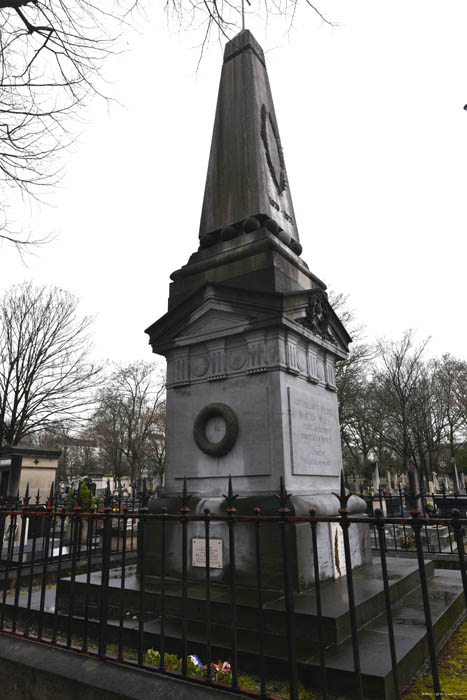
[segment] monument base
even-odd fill
[[[319,522],[317,526],[317,552],[313,552],[310,522],[289,522],[286,526],[288,565],[292,589],[298,592],[307,590],[314,585],[314,556],[318,558],[320,580],[338,579],[346,574],[342,529],[339,523]],[[259,541],[252,522],[236,522],[234,526],[235,554],[235,585],[255,587],[257,578],[257,558],[261,560],[261,576],[270,589],[281,590],[284,586],[284,578],[280,523],[265,520],[259,523]],[[211,580],[216,583],[229,583],[231,577],[229,527],[225,520],[220,522],[210,521],[209,526]],[[190,580],[196,581],[205,579],[206,524],[202,521],[190,521],[187,526],[187,575]],[[338,515],[339,502],[334,494],[322,494],[291,496],[288,500],[288,516],[308,517],[312,508],[318,516],[332,517]],[[168,576],[179,577],[182,573],[182,529],[180,521],[165,522],[165,571]],[[161,569],[161,551],[162,525],[160,520],[149,520],[146,526],[145,577],[159,577]],[[253,516],[256,508],[263,517],[278,516],[278,499],[273,495],[260,495],[238,496],[235,501],[236,516]],[[371,562],[370,536],[368,525],[354,523],[349,529],[349,536],[353,569]],[[204,515],[207,509],[211,515],[226,515],[226,499],[192,497],[189,502],[191,515]],[[169,514],[180,510],[180,498],[162,498],[150,500],[149,508],[152,513],[161,513],[164,507]],[[347,506],[350,515],[363,515],[366,509],[365,501],[356,496],[350,496]]]

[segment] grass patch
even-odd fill
[[[467,700],[467,620],[464,620],[459,629],[453,636],[438,657],[438,670],[443,700]],[[403,700],[423,700],[434,697],[431,673],[428,669],[402,694]]]

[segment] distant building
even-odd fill
[[[20,496],[24,495],[28,482],[31,496],[35,496],[39,490],[40,501],[44,502],[50,492],[51,486],[55,482],[58,460],[61,454],[61,450],[48,449],[26,446],[14,446],[8,445],[0,448],[0,498],[15,497],[19,491]]]

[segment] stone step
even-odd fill
[[[420,587],[416,586],[392,604],[392,610],[400,687],[406,685],[427,660],[427,636]],[[385,613],[379,613],[359,631],[359,646],[365,696],[379,700],[393,700],[392,673]],[[465,613],[465,608],[461,577],[458,571],[437,570],[428,580],[429,595],[435,642],[439,648]],[[337,644],[327,643],[325,652],[328,681],[331,691],[351,697],[355,679],[351,638]],[[278,679],[287,677],[288,667],[286,647],[285,616],[282,615],[282,635],[266,633],[265,638],[265,671],[268,678]],[[308,685],[320,687],[320,671],[318,649],[312,634],[308,640],[297,639],[297,661],[299,676]],[[258,670],[259,635],[257,630],[238,629],[238,657],[240,670],[256,675]],[[223,619],[213,615],[211,629],[212,661],[231,659],[232,630],[229,616]],[[205,620],[189,624],[187,634],[188,653],[194,653],[206,660],[206,638],[207,626]],[[168,617],[165,622],[165,649],[171,653],[183,654],[181,619]],[[143,647],[159,649],[161,641],[159,619],[146,619]],[[134,648],[138,642],[138,620],[126,617],[124,623],[124,644]],[[108,642],[116,642],[118,638],[118,620],[108,620]],[[46,603],[46,617],[53,617],[52,592],[48,591]],[[95,636],[99,629],[98,619],[88,621],[88,633]],[[58,627],[66,630],[67,614],[58,615]],[[74,623],[78,632],[83,621],[76,617]],[[39,605],[38,595],[33,594],[33,608]],[[19,606],[25,605],[27,596],[22,595]]]
[[[330,643],[339,643],[350,635],[350,616],[348,608],[347,579],[343,578],[324,583],[321,588],[324,639]],[[357,623],[360,629],[384,611],[384,595],[380,562],[377,558],[373,564],[353,570]],[[318,621],[314,590],[294,594],[295,626],[297,640],[306,646],[318,641]],[[391,601],[398,600],[419,584],[418,564],[414,560],[387,560]],[[276,591],[264,590],[263,597],[265,633],[272,637],[276,635],[282,638],[284,626],[285,598]],[[254,590],[238,587],[236,591],[237,611],[237,624],[245,632],[258,630],[257,595]],[[206,618],[206,587],[204,583],[189,583],[185,611],[193,630],[197,630],[197,623],[203,624]],[[210,590],[212,619],[230,630],[231,611],[230,590],[224,585],[212,584]],[[181,617],[183,605],[180,580],[167,579],[165,586],[165,615],[175,620]],[[130,609],[139,610],[139,581],[133,571],[126,571],[124,605]],[[150,588],[145,590],[145,616],[149,618],[159,616],[161,608],[160,584],[153,580]],[[88,597],[90,616],[100,608],[101,581],[100,572],[92,573]],[[120,606],[121,569],[113,569],[109,581],[109,605]],[[75,611],[80,615],[86,590],[86,576],[77,576],[74,587]],[[59,609],[69,609],[70,578],[59,581]],[[427,576],[431,577],[434,572],[434,563],[429,561],[425,563]]]
[[[425,663],[428,656],[428,642],[420,587],[418,586],[392,605],[399,684],[400,688],[406,686]],[[380,614],[359,631],[358,637],[363,685],[365,697],[380,700],[394,700],[394,693],[388,633],[385,614]],[[465,608],[461,578],[458,571],[438,571],[428,580],[428,587],[435,642],[439,650],[465,614]],[[331,692],[352,698],[355,685],[352,641],[349,637],[338,645],[327,644],[325,655],[329,688]],[[285,619],[283,619],[283,637],[266,635],[265,644],[266,653],[265,671],[267,678],[286,679],[288,671],[285,632]],[[308,686],[319,687],[321,682],[319,658],[319,650],[314,642],[307,646],[297,639],[297,662],[299,678]],[[256,675],[258,671],[259,636],[251,633],[245,636],[240,629],[238,637],[239,653],[239,665],[242,670]],[[231,640],[226,634],[226,629],[215,624],[211,627],[213,660],[230,658]],[[206,650],[206,626],[192,627],[189,632],[189,648],[205,660]],[[165,626],[165,643],[167,649],[181,653],[179,623],[175,620],[167,620]],[[147,642],[158,646],[160,629],[159,621],[155,620],[145,625]]]
[[[428,656],[428,642],[420,586],[392,605],[399,684],[401,688],[409,683],[418,670],[422,667]],[[385,613],[369,623],[359,634],[359,646],[365,696],[384,700],[392,700],[394,696],[391,661]],[[465,613],[465,608],[461,578],[459,572],[438,570],[428,581],[429,598],[436,646],[440,647],[450,631]],[[351,687],[354,682],[352,643],[350,639],[342,643],[326,650],[326,663],[331,690],[339,692]],[[300,675],[304,681],[315,682],[319,679],[319,656],[315,654],[304,662],[300,662]]]

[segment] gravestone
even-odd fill
[[[460,483],[458,471],[456,462],[454,458],[452,458],[451,461],[451,477],[453,485],[453,489],[456,494],[459,494],[461,488]]]
[[[177,499],[186,478],[193,512],[224,512],[228,478],[230,474],[238,512],[251,514],[256,505],[265,513],[277,514],[277,495],[281,479],[290,496],[290,512],[307,516],[312,507],[319,515],[337,515],[342,463],[336,381],[336,362],[346,359],[350,337],[329,302],[325,285],[310,269],[301,256],[302,251],[263,51],[247,29],[230,41],[225,49],[199,233],[199,247],[184,266],[172,273],[167,313],[147,329],[153,351],[167,358],[167,431],[165,481],[161,499],[151,502],[152,509],[181,507]],[[320,570],[324,580],[344,573],[341,529],[325,525],[320,526]],[[294,587],[302,590],[313,582],[312,559],[301,543],[300,528],[297,524],[291,548]],[[354,562],[358,566],[370,560],[364,525],[351,529]],[[248,582],[255,550],[249,540],[243,547],[243,562],[238,575]],[[274,580],[277,557],[275,542],[262,554]],[[212,526],[212,537],[224,541],[224,569],[228,547],[226,527]],[[362,499],[352,496],[347,507],[354,515],[367,509]],[[176,576],[181,562],[174,556],[170,570]],[[158,562],[148,557],[147,571],[156,571]]]
[[[375,494],[379,493],[380,485],[380,480],[379,467],[377,462],[372,463],[372,487]]]

